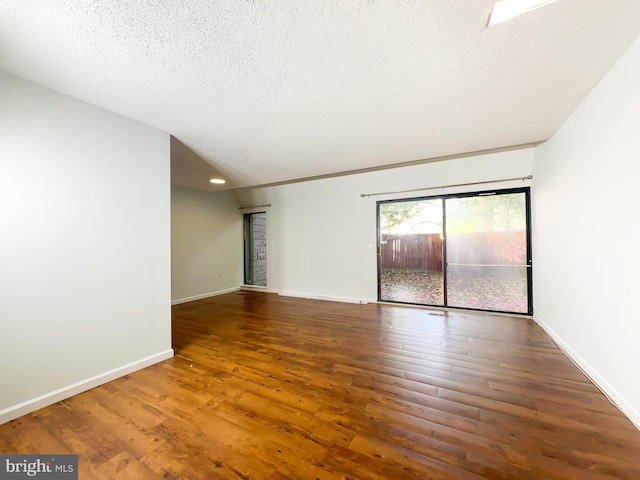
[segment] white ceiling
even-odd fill
[[[485,28],[494,0],[308,0],[304,1],[266,0],[0,0],[0,69],[168,132],[178,140],[172,147],[175,182],[203,189],[215,189],[207,183],[208,175],[220,175],[230,180],[224,188],[259,185],[547,140],[640,33],[640,0],[563,0],[503,24]]]

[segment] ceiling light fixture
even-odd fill
[[[223,179],[217,178],[211,178],[209,181],[210,183],[215,184],[224,184],[227,182]]]
[[[518,16],[532,11],[536,9],[556,2],[558,0],[496,0],[491,14],[489,20],[488,26],[492,26],[506,21]]]

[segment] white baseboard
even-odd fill
[[[212,297],[229,293],[240,290],[240,287],[235,287],[222,290],[193,296],[172,300],[171,303],[173,305],[181,304]]]
[[[640,413],[604,378],[580,355],[569,345],[548,325],[542,320],[534,315],[534,321],[548,334],[570,359],[591,381],[595,386],[599,388],[606,397],[640,430]]]
[[[271,289],[267,287],[247,285],[242,285],[241,289],[245,291],[252,291],[277,294],[281,296],[314,300],[319,300],[346,303],[359,304],[378,303],[376,299],[361,299],[346,297],[334,297],[308,293],[283,291],[275,289]]]
[[[23,402],[0,411],[0,424],[7,422],[37,410],[104,384],[133,372],[147,367],[175,356],[172,348],[167,350],[103,373],[87,379]]]
[[[252,291],[266,293],[273,293],[277,294],[280,292],[277,290],[271,289],[267,287],[263,286],[245,285],[244,284],[239,288],[244,291]]]
[[[336,302],[358,304],[376,303],[376,300],[366,299],[361,299],[345,297],[335,297],[325,296],[314,294],[301,293],[297,292],[291,292],[281,291],[277,293],[282,296],[315,300],[331,301]]]

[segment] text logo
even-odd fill
[[[78,480],[78,455],[0,455],[0,480],[38,479],[57,480]]]

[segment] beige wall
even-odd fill
[[[234,197],[230,192],[204,192],[173,186],[171,199],[172,267],[172,302],[177,303],[202,298],[238,288],[242,282],[243,255],[242,214]]]
[[[531,173],[533,149],[523,149],[400,168],[263,188],[238,190],[234,192],[242,205],[273,204],[267,210],[267,283],[269,290],[290,295],[309,297],[324,297],[356,302],[377,301],[376,218],[376,201],[395,198],[405,198],[469,190],[469,187],[362,198],[360,193],[371,193],[526,176]],[[477,186],[477,190],[526,186],[524,181]]]
[[[536,149],[534,163],[533,198],[534,298],[535,317],[625,412],[640,428],[640,384],[637,368],[640,363],[640,323],[637,318],[640,263],[640,227],[638,221],[637,179],[640,174],[640,39],[638,39],[566,122],[553,138]]]
[[[0,72],[0,365],[0,423],[173,355],[171,348],[170,289],[170,189],[169,134]]]

